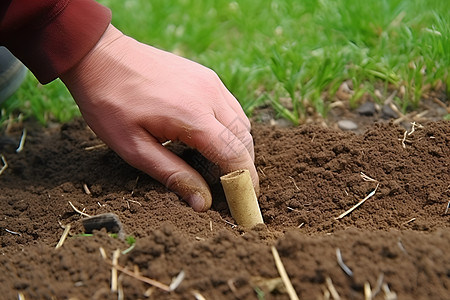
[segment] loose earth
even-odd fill
[[[209,178],[214,196],[213,208],[206,213],[196,213],[174,194],[143,173],[131,167],[98,140],[81,119],[50,129],[43,129],[26,122],[28,135],[23,151],[16,154],[14,145],[3,145],[1,151],[8,166],[0,176],[0,294],[6,299],[289,299],[275,264],[271,246],[275,246],[299,299],[367,299],[383,299],[396,295],[397,299],[450,299],[450,153],[450,121],[424,122],[413,130],[389,123],[372,125],[360,134],[310,125],[282,128],[254,122],[252,132],[255,144],[257,169],[260,177],[261,193],[259,200],[265,223],[249,230],[234,225],[219,185],[214,176],[215,168],[190,149],[176,143],[170,147]],[[82,223],[84,217],[72,208],[69,202],[79,210],[91,216],[103,213],[115,213],[122,223],[125,239],[120,239],[102,229],[86,236]],[[121,249],[118,264],[134,276],[118,272],[117,291],[111,291],[111,260],[116,249]],[[181,271],[186,275],[175,291],[168,292],[139,280],[146,276],[168,286]],[[71,226],[67,238],[59,249],[55,249],[67,225]],[[19,127],[11,130],[10,137],[19,140],[22,131]],[[364,199],[365,201],[345,216],[338,217]]]

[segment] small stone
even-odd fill
[[[398,118],[398,114],[387,104],[384,104],[382,108],[382,118],[387,119],[396,119]]]
[[[340,129],[346,131],[350,131],[358,129],[358,125],[354,122],[350,120],[339,120],[337,124]]]
[[[119,218],[116,214],[112,213],[105,213],[82,219],[82,223],[86,233],[91,233],[95,230],[100,230],[104,228],[111,233],[117,233],[120,239],[124,237],[123,228]]]
[[[274,122],[276,122],[276,126],[280,127],[281,128],[288,128],[293,126],[292,122],[286,119],[278,119]]]
[[[364,103],[358,107],[356,111],[361,115],[366,116],[372,116],[374,115],[376,111],[376,107],[374,103],[372,102],[366,102]]]

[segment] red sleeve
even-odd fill
[[[31,70],[41,83],[47,83],[53,80],[79,62],[96,44],[107,28],[111,20],[111,11],[93,0],[0,0],[0,44],[6,47]]]

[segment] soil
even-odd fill
[[[44,129],[27,122],[28,134],[24,150],[17,154],[14,146],[5,145],[1,151],[8,166],[0,177],[0,294],[5,299],[289,299],[277,269],[271,247],[275,246],[299,299],[356,299],[450,299],[450,197],[450,121],[423,122],[414,132],[392,122],[373,123],[358,134],[314,125],[284,128],[254,122],[252,130],[255,144],[256,164],[260,177],[261,194],[259,200],[265,224],[246,229],[235,226],[217,182],[211,182],[214,193],[213,208],[206,213],[196,213],[174,194],[146,175],[128,165],[98,140],[81,119],[66,124]],[[115,213],[122,222],[125,239],[118,238],[102,229],[90,235],[83,234],[82,216],[70,206],[69,201],[78,209],[87,214]],[[118,292],[111,291],[111,259],[116,248],[126,252],[119,257],[118,264],[133,272],[168,285],[182,270],[186,276],[174,292],[166,292],[119,271]],[[175,144],[172,149],[191,162],[198,162],[196,152]],[[62,247],[54,249],[68,223],[72,226]],[[18,140],[23,130],[18,126],[8,134]],[[363,203],[341,219],[336,218],[363,199]],[[107,258],[102,257],[100,247],[105,250]],[[130,236],[136,241],[132,250]]]

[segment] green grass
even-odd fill
[[[405,88],[404,97],[394,99],[399,107],[404,111],[418,108],[423,93],[443,83],[448,97],[450,93],[450,0],[376,0],[362,1],[340,0],[272,0],[223,1],[189,0],[172,1],[160,0],[102,0],[113,12],[113,24],[127,34],[141,41],[179,54],[203,64],[215,70],[232,93],[237,97],[248,115],[259,105],[270,103],[279,114],[296,124],[302,123],[309,114],[326,115],[333,97],[343,81],[350,80],[353,84],[355,92],[350,102],[351,107],[356,107],[365,93],[380,101],[374,92],[377,87],[385,95],[389,89]],[[50,119],[66,121],[80,113],[60,81],[42,87],[30,75],[20,91],[3,105],[5,112],[3,118],[12,112],[20,111],[26,116],[32,115],[44,123]]]

